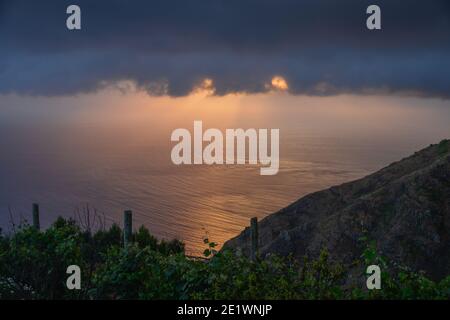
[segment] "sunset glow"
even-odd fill
[[[272,89],[273,89],[281,91],[285,91],[289,89],[288,85],[286,81],[283,77],[279,76],[274,76],[271,81],[271,85]]]
[[[410,1],[313,0],[216,0],[50,1],[0,0],[0,300],[157,300],[156,304],[141,304],[149,316],[206,319],[274,316],[279,309],[302,315],[308,300],[450,299],[450,183],[450,0]],[[302,305],[276,304],[283,299],[302,299]],[[326,310],[315,303],[313,310]]]

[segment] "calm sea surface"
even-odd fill
[[[67,116],[57,106],[43,107],[44,101],[34,110],[14,107],[15,99],[3,97],[0,125],[0,226],[9,230],[12,220],[30,219],[31,203],[38,202],[41,207],[42,225],[47,226],[59,215],[71,218],[76,210],[88,205],[102,213],[109,223],[121,223],[123,209],[133,209],[135,227],[144,224],[155,235],[161,238],[178,238],[186,242],[188,251],[197,254],[203,249],[202,239],[206,236],[220,244],[239,233],[254,215],[261,218],[285,206],[308,193],[365,176],[428,145],[450,137],[450,109],[447,102],[411,101],[372,101],[373,106],[362,106],[356,102],[324,100],[299,101],[294,98],[274,99],[268,102],[239,100],[239,106],[231,106],[229,111],[217,111],[194,107],[171,118],[171,101],[158,102],[157,106],[143,105],[142,101],[134,102],[138,107],[123,104],[110,108],[98,107],[87,108],[88,101]],[[260,176],[258,166],[174,166],[170,159],[170,135],[173,129],[183,126],[191,130],[194,119],[203,120],[205,128],[280,128],[280,172],[274,176]],[[198,102],[204,105],[217,105],[215,99]],[[376,108],[376,103],[390,103],[388,108]],[[59,100],[60,108],[65,108],[68,102]],[[331,109],[324,104],[341,105]],[[229,105],[238,103],[230,99]],[[31,106],[33,101],[23,102]],[[250,106],[245,110],[244,102]],[[173,104],[183,104],[182,100]]]

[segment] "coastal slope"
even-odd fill
[[[364,178],[307,195],[283,209],[268,216],[259,222],[259,245],[261,258],[271,253],[286,256],[291,254],[299,260],[305,256],[318,257],[323,247],[327,249],[331,259],[350,268],[353,262],[360,257],[366,244],[361,241],[363,237],[375,242],[378,253],[390,259],[390,261],[404,265],[416,271],[425,271],[430,278],[439,279],[450,274],[450,140],[443,140],[438,144],[432,145],[406,158],[394,163]],[[241,234],[225,243],[224,248],[239,249],[246,255],[250,255],[250,229],[246,228]]]

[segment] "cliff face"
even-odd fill
[[[307,195],[283,209],[264,218],[259,224],[259,239],[260,253],[263,257],[269,253],[284,255],[293,254],[297,259],[306,255],[317,258],[322,248],[327,248],[332,259],[348,266],[361,255],[363,248],[360,239],[364,234],[370,239],[376,241],[378,252],[391,260],[405,265],[417,271],[424,270],[430,278],[439,279],[450,272],[450,140],[443,140],[440,144],[430,146],[375,173],[361,179]],[[250,231],[247,227],[242,233],[225,244],[225,248],[241,249],[244,254],[249,254],[250,244]]]

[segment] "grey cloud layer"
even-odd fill
[[[71,32],[65,28],[65,9],[72,1],[0,1],[0,93],[10,93],[46,95],[63,95],[94,91],[107,83],[123,80],[132,80],[141,88],[153,94],[167,93],[174,96],[186,95],[206,77],[213,79],[217,94],[236,92],[264,92],[273,75],[281,75],[288,81],[290,93],[297,94],[328,95],[343,93],[368,93],[373,92],[409,94],[450,98],[450,1],[375,1],[382,9],[383,31],[370,32],[365,27],[365,7],[373,2],[360,0],[340,1],[263,0],[115,1],[76,1],[82,8],[82,31]]]

